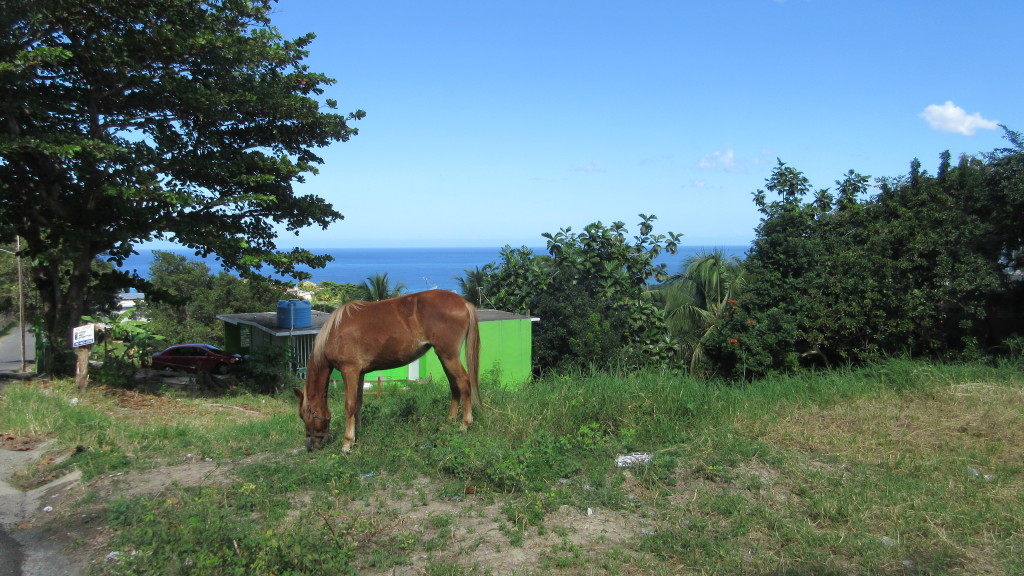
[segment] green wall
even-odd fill
[[[527,318],[479,322],[481,344],[480,361],[481,385],[499,385],[506,388],[517,388],[531,378],[532,330],[531,320]],[[419,361],[419,378],[446,381],[443,368],[435,352],[431,349]],[[407,366],[395,369],[375,372],[366,375],[366,381],[376,380],[379,376],[385,380],[408,380],[408,371]]]

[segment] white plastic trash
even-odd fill
[[[650,462],[653,458],[651,454],[639,452],[629,454],[619,455],[616,460],[616,465],[619,467],[629,467],[638,464],[645,464]]]

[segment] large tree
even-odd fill
[[[22,236],[22,257],[32,262],[31,279],[41,296],[46,331],[55,343],[68,340],[70,327],[80,319],[90,283],[94,280],[91,264],[99,256],[121,265],[137,244],[156,239],[169,239],[202,255],[217,254],[225,267],[245,275],[261,273],[265,266],[280,274],[294,275],[296,265],[322,266],[328,258],[304,250],[278,251],[275,242],[279,231],[295,232],[307,226],[325,227],[343,216],[320,197],[296,194],[293,186],[323,162],[313,151],[356,134],[351,122],[364,116],[362,110],[346,115],[333,112],[335,101],[317,99],[334,80],[310,70],[303,62],[313,35],[287,40],[270,24],[271,0],[6,0],[0,6],[0,243]],[[120,270],[112,271],[124,285],[139,283]]]

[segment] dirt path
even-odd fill
[[[69,558],[64,552],[67,542],[57,533],[39,528],[35,524],[37,518],[52,512],[53,508],[47,502],[56,500],[64,493],[77,484],[82,475],[77,471],[58,478],[48,480],[45,484],[24,492],[8,483],[14,474],[43,458],[49,444],[29,439],[5,435],[0,443],[0,555],[5,559],[0,564],[0,576],[78,576],[86,572],[84,561]]]

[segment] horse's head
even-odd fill
[[[310,451],[321,448],[324,441],[330,434],[330,425],[331,415],[325,397],[322,406],[314,407],[301,389],[293,388],[294,392],[299,401],[299,416],[304,421],[306,429],[306,449]]]

